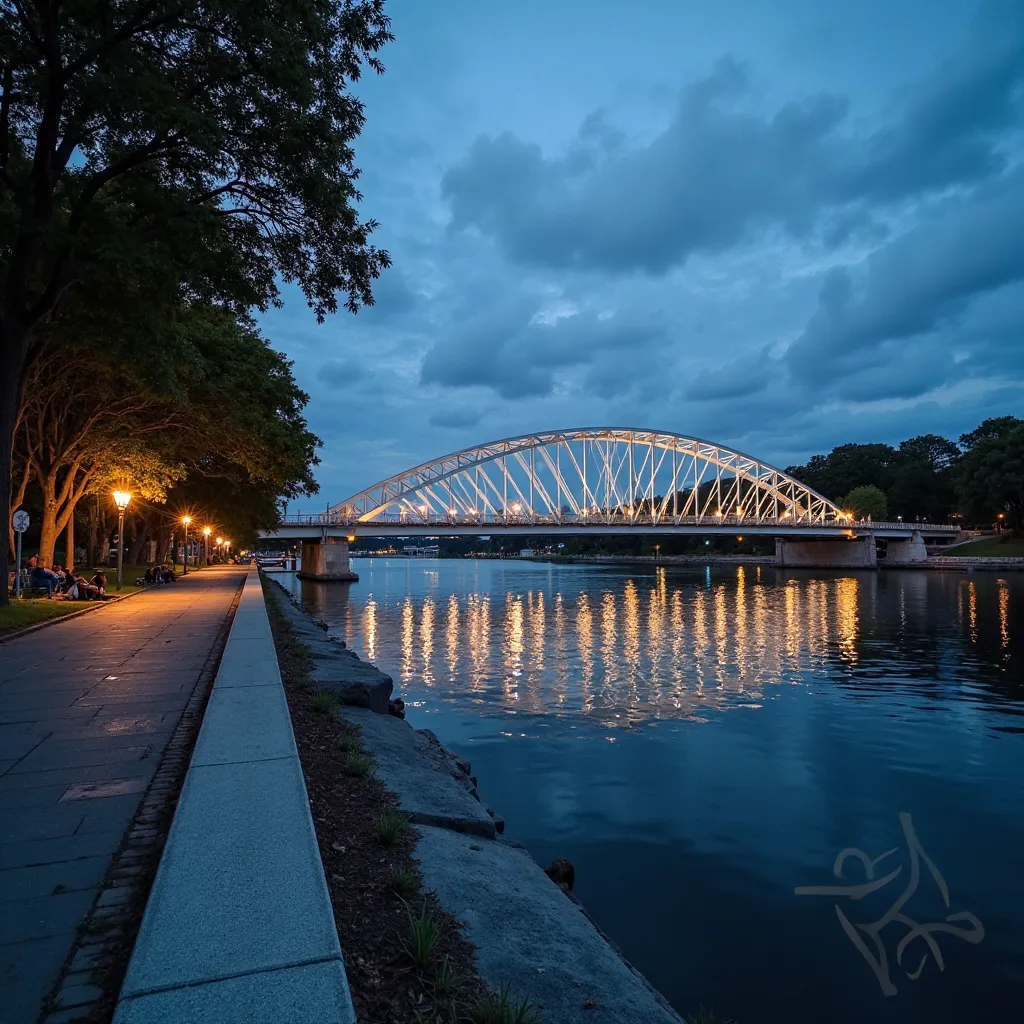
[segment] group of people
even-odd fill
[[[88,579],[75,573],[74,568],[55,565],[51,570],[39,564],[36,557],[32,556],[28,561],[29,577],[29,585],[34,588],[45,589],[48,597],[52,599],[56,596],[66,600],[103,600],[108,596],[106,592],[107,578],[102,569],[96,569],[92,577]]]
[[[143,580],[145,584],[164,584],[173,582],[176,578],[172,565],[159,565],[161,566],[153,565],[149,566],[144,575]]]

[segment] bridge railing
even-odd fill
[[[729,515],[695,516],[649,515],[599,511],[585,515],[569,513],[559,515],[533,516],[521,513],[503,516],[477,514],[454,516],[429,512],[423,514],[387,515],[361,522],[357,516],[332,513],[299,514],[282,517],[280,526],[353,527],[362,525],[403,527],[424,526],[453,527],[486,527],[498,530],[504,527],[541,526],[561,527],[648,526],[726,526],[739,529],[755,527],[816,528],[829,527],[879,531],[916,529],[931,532],[958,532],[959,527],[952,524],[932,524],[920,522],[823,519],[786,515],[777,518]]]

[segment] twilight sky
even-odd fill
[[[375,241],[391,251],[395,265],[376,286],[378,306],[317,324],[296,289],[285,290],[285,307],[262,318],[268,339],[294,359],[297,380],[311,395],[309,423],[323,439],[320,495],[302,505],[316,509],[419,462],[496,437],[567,426],[649,426],[713,439],[782,466],[846,441],[890,441],[926,431],[955,436],[992,414],[1024,414],[1024,3],[914,0],[775,0],[520,0],[388,0],[396,41],[382,52],[387,74],[358,83],[368,122],[357,147],[366,215],[381,222]]]

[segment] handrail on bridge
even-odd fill
[[[597,511],[586,515],[569,514],[541,516],[531,516],[523,513],[500,516],[478,514],[454,516],[433,513],[379,517],[364,523],[356,516],[330,512],[311,514],[295,514],[281,518],[279,526],[353,527],[362,526],[385,527],[437,526],[490,527],[498,529],[509,526],[595,526],[668,526],[672,525],[752,527],[761,526],[824,528],[870,530],[924,530],[930,532],[958,532],[960,528],[954,524],[935,524],[919,522],[889,521],[823,519],[786,515],[778,518],[728,515],[722,516],[655,516],[648,514]]]

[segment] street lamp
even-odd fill
[[[115,490],[113,494],[114,501],[119,512],[118,531],[117,576],[116,591],[121,592],[123,579],[123,571],[124,515],[132,496],[129,492]]]
[[[209,538],[212,531],[210,527],[208,526],[203,528],[204,542],[204,560],[209,564]]]
[[[182,521],[184,528],[184,545],[183,568],[183,575],[187,575],[188,549],[188,527],[191,522],[191,517],[187,515],[182,517]]]

